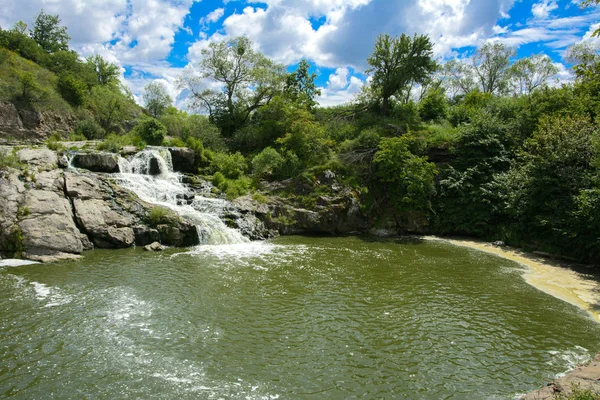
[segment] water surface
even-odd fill
[[[600,326],[579,309],[543,293],[524,283],[520,265],[487,254],[439,242],[383,241],[370,238],[322,238],[288,237],[268,242],[172,250],[162,253],[148,253],[138,249],[88,252],[84,261],[59,264],[0,268],[0,398],[28,398],[287,399],[406,398],[415,399],[509,399],[538,386],[600,350]]]

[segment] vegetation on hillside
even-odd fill
[[[290,180],[288,193],[280,193],[304,206],[311,201],[293,189],[299,185],[320,194],[327,194],[316,178],[325,170],[333,171],[340,182],[360,195],[364,211],[376,222],[385,214],[402,231],[419,219],[433,233],[477,236],[532,249],[565,255],[589,262],[600,262],[600,135],[597,127],[600,110],[600,54],[588,45],[577,45],[569,50],[576,77],[574,82],[557,85],[551,80],[557,69],[546,55],[534,55],[514,61],[515,51],[500,43],[486,43],[468,59],[447,61],[443,66],[432,60],[432,41],[424,35],[379,36],[367,61],[372,80],[351,103],[331,108],[318,108],[316,78],[305,59],[292,74],[253,48],[251,41],[243,37],[212,43],[203,51],[203,58],[196,69],[188,69],[179,84],[189,94],[188,107],[197,115],[175,109],[167,91],[157,80],[146,87],[143,109],[134,104],[131,94],[119,83],[119,69],[97,56],[83,60],[65,46],[69,37],[60,26],[60,19],[41,13],[31,35],[21,23],[0,34],[0,75],[0,100],[40,109],[68,110],[78,117],[77,133],[91,139],[107,137],[104,147],[116,152],[123,144],[155,144],[186,145],[198,152],[198,173],[210,175],[215,186],[232,198],[257,188],[262,180]]]

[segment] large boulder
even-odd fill
[[[178,148],[172,147],[168,149],[171,155],[173,167],[174,172],[193,173],[197,173],[197,166],[196,153],[192,150],[188,148]]]
[[[80,232],[74,222],[71,206],[69,201],[55,192],[44,190],[30,190],[25,195],[24,204],[21,208],[21,219],[18,224],[22,237],[22,243],[26,258],[46,262],[66,258],[71,258],[80,254],[83,250],[83,245],[80,236]]]
[[[118,159],[116,155],[112,153],[79,153],[74,156],[71,163],[74,167],[86,169],[90,171],[96,172],[115,173],[119,172],[119,168]]]
[[[53,151],[46,148],[25,148],[17,151],[17,156],[22,163],[26,164],[28,168],[33,168],[40,170],[48,171],[57,168],[58,162],[57,154]]]

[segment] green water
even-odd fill
[[[510,399],[537,386],[600,350],[600,326],[579,310],[530,287],[521,279],[522,267],[487,254],[442,243],[382,241],[366,238],[322,238],[284,237],[270,242],[150,253],[139,250],[91,251],[82,262],[0,268],[0,398],[121,399],[342,399],[354,398],[417,399]]]

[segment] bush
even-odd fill
[[[75,129],[75,133],[81,135],[90,140],[101,139],[105,137],[106,133],[102,127],[93,119],[89,118],[78,122]]]
[[[252,169],[254,174],[260,176],[267,176],[271,175],[280,168],[284,161],[284,158],[274,149],[270,147],[267,147],[258,154],[252,159]]]
[[[237,152],[233,154],[221,153],[212,153],[211,171],[214,173],[221,172],[227,179],[236,179],[243,175],[247,168],[247,164],[244,157],[241,153]]]
[[[10,153],[0,151],[0,171],[5,170],[9,168],[19,168],[20,166],[19,160],[14,151]]]
[[[444,119],[447,113],[447,100],[443,89],[436,89],[428,91],[426,95],[419,104],[419,114],[422,120],[427,121],[438,121]]]
[[[83,82],[72,75],[67,73],[59,75],[58,82],[58,91],[63,98],[70,104],[74,106],[80,106],[84,104],[86,99],[87,91],[87,85]]]
[[[139,122],[138,124],[134,129],[135,134],[145,141],[147,144],[159,146],[162,145],[164,138],[167,133],[167,129],[161,122],[156,119],[152,118],[146,118]]]

